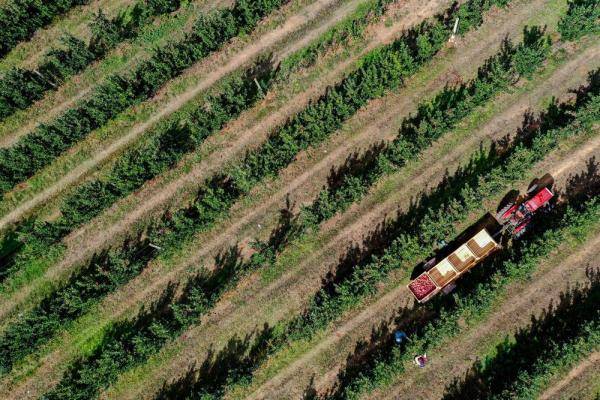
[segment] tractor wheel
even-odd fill
[[[434,257],[430,259],[423,265],[423,270],[425,271],[429,271],[436,263],[436,257]]]
[[[457,286],[455,283],[451,283],[447,285],[442,289],[442,291],[444,294],[448,294],[452,293]]]
[[[512,207],[513,207],[515,203],[513,202],[511,202],[506,205],[500,210],[498,211],[496,215],[496,219],[501,222],[504,222],[510,218],[502,218],[502,217],[506,211],[507,211]]]
[[[528,229],[528,227],[526,227],[524,228],[515,234],[514,237],[516,239],[520,238]]]
[[[530,183],[527,190],[526,195],[528,196],[534,193],[540,186],[540,179],[538,178],[534,178]]]

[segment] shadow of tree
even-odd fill
[[[100,390],[113,383],[122,372],[145,361],[153,354],[159,351],[166,342],[175,338],[191,325],[198,322],[199,317],[206,313],[220,298],[222,294],[238,277],[244,271],[239,247],[234,246],[215,257],[216,267],[214,271],[203,269],[188,281],[181,290],[177,290],[177,285],[170,283],[158,299],[148,307],[141,310],[135,318],[116,322],[103,337],[102,341],[90,354],[76,361],[67,371],[58,385],[44,396],[48,399],[61,399],[70,396],[81,398],[94,398]]]
[[[577,189],[577,197],[570,197],[569,193],[574,193],[568,184],[566,193],[562,194],[563,201],[559,203],[544,214],[535,214],[532,229],[522,236],[519,241],[510,241],[505,243],[505,249],[491,258],[485,260],[468,274],[461,278],[461,282],[455,292],[455,296],[441,296],[435,297],[427,303],[410,307],[400,307],[394,325],[408,334],[409,337],[421,337],[428,323],[435,321],[454,309],[457,304],[457,299],[465,298],[479,285],[489,283],[493,278],[489,271],[506,268],[505,261],[517,259],[527,254],[528,248],[527,244],[533,241],[544,232],[554,227],[557,221],[561,220],[570,206],[577,205],[581,197],[590,198],[599,194],[597,187],[589,185]],[[369,344],[361,343],[347,358],[345,366],[339,374],[336,385],[326,392],[318,394],[315,388],[308,388],[306,392],[311,392],[314,399],[338,399],[343,398],[346,387],[362,375],[371,373],[375,370],[377,363],[382,362],[391,356],[394,347],[389,321],[383,321],[376,332],[388,332],[386,337],[372,336]],[[585,176],[587,180],[596,181],[597,177],[588,163],[588,168],[585,173],[575,175],[572,182],[581,182],[581,175]],[[596,281],[599,275],[589,275]],[[463,399],[472,397],[467,396],[459,397]]]
[[[559,301],[555,306],[552,302],[539,317],[532,315],[530,325],[517,331],[512,339],[507,336],[503,342],[497,346],[495,355],[482,361],[477,361],[467,372],[463,378],[456,378],[446,389],[443,399],[447,400],[456,399],[486,399],[509,388],[522,372],[529,371],[535,362],[551,356],[550,350],[554,347],[561,346],[575,339],[583,334],[582,330],[586,322],[598,320],[599,316],[597,307],[600,300],[600,270],[588,268],[587,273],[590,283],[585,286],[579,286],[561,293]]]
[[[586,164],[586,169],[580,173],[569,176],[566,186],[565,193],[568,197],[574,200],[578,203],[581,203],[591,199],[594,196],[600,191],[600,164],[596,160],[596,156],[589,158]]]
[[[190,399],[209,398],[214,399],[222,397],[226,389],[233,383],[242,384],[248,380],[255,366],[265,360],[269,353],[269,348],[263,345],[273,338],[275,333],[273,329],[265,324],[263,328],[242,337],[235,336],[231,338],[223,348],[217,352],[210,350],[207,356],[200,366],[192,365],[184,376],[177,380],[164,385],[155,398],[160,399]]]

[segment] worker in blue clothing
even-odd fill
[[[398,330],[397,330],[394,335],[395,341],[398,346],[404,342],[409,340],[408,337],[405,332]]]

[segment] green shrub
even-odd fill
[[[140,0],[134,6],[129,7],[110,21],[100,10],[90,25],[92,36],[87,45],[81,40],[67,34],[61,39],[62,45],[51,49],[46,53],[38,67],[32,70],[27,70],[20,68],[12,68],[0,80],[0,119],[5,118],[20,109],[25,109],[35,101],[41,99],[47,91],[54,90],[66,79],[82,71],[95,60],[100,59],[106,55],[108,51],[124,40],[135,37],[139,32],[141,27],[149,22],[151,17],[177,10],[181,4],[181,0],[171,0],[157,1]]]
[[[49,24],[58,16],[65,13],[74,7],[80,5],[87,4],[90,0],[8,0],[0,8],[0,57],[4,56],[10,51],[20,42],[28,39],[33,36],[36,30]]]
[[[536,69],[538,69],[542,62],[546,59],[551,47],[551,41],[550,37],[545,35],[545,28],[541,29],[536,26],[530,28],[526,26],[523,33],[524,37],[522,44],[516,48],[514,57],[515,69],[520,75],[531,76]]]
[[[558,29],[562,37],[566,40],[576,40],[587,34],[600,34],[600,4],[595,0],[569,0],[567,13],[559,22]]]
[[[112,75],[95,89],[88,99],[82,101],[74,108],[68,110],[49,124],[42,124],[11,147],[0,149],[0,193],[4,193],[49,164],[64,151],[83,138],[93,130],[103,125],[125,109],[152,96],[160,87],[196,62],[219,48],[228,40],[241,33],[248,32],[254,28],[259,20],[281,5],[283,0],[264,0],[250,3],[246,0],[240,0],[231,8],[218,11],[208,16],[201,15],[190,32],[180,41],[170,43],[156,50],[151,58],[143,62],[128,76]]]

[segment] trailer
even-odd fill
[[[429,268],[410,283],[408,284],[408,288],[413,294],[418,302],[423,303],[441,291],[450,292],[454,287],[454,283],[460,276],[468,271],[499,248],[500,246],[493,238],[485,227],[453,252],[436,264]]]
[[[424,271],[413,280],[407,286],[418,302],[422,304],[441,291],[447,293],[451,292],[456,286],[454,282],[480,262],[502,246],[494,238],[501,237],[506,232],[514,238],[521,236],[531,224],[534,214],[538,211],[551,208],[554,194],[548,187],[554,180],[551,175],[547,174],[540,179],[536,179],[537,183],[531,186],[524,196],[519,197],[502,208],[495,216],[488,215],[499,228],[492,228],[492,233],[488,230],[489,226],[483,228],[463,243],[464,239],[458,238],[460,246],[440,261],[435,256],[423,266]]]

